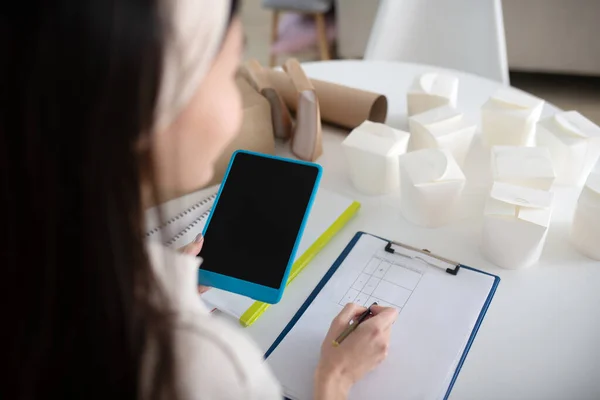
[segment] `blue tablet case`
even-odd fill
[[[364,232],[358,232],[338,257],[332,266],[318,284],[310,295],[264,355],[265,359],[272,353],[285,337],[292,329],[296,323],[307,309],[318,294],[329,280],[335,273],[363,234],[369,234]],[[492,274],[466,266],[461,264],[459,268],[463,268],[494,277],[494,282],[467,343],[464,351],[460,359],[450,384],[443,400],[448,398],[466,358],[483,320],[500,282],[500,278]],[[377,237],[383,240],[387,239]]]
[[[273,159],[291,163],[309,166],[317,169],[318,173],[313,188],[304,216],[283,277],[279,289],[272,288],[264,286],[251,282],[213,272],[200,269],[198,271],[198,284],[217,288],[236,293],[261,301],[273,304],[279,302],[283,294],[295,257],[300,242],[311,210],[313,205],[320,182],[322,174],[322,167],[318,164],[292,159],[271,155],[242,150],[238,150],[233,153],[230,161],[207,221],[203,230],[203,236],[210,227],[210,222],[217,205],[223,189],[226,185],[227,178],[235,160],[236,155],[241,153],[253,155],[259,157]]]

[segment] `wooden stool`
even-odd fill
[[[331,59],[330,51],[327,36],[326,28],[325,13],[310,13],[314,18],[317,31],[317,38],[320,57],[322,61]],[[278,40],[278,34],[279,16],[282,11],[274,9],[272,17],[271,44],[272,45]],[[277,54],[270,54],[270,67],[275,67],[277,60]]]

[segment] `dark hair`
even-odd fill
[[[60,398],[119,399],[176,397],[170,309],[149,264],[143,241],[142,179],[152,182],[152,156],[138,144],[149,141],[161,73],[163,49],[169,37],[164,0],[35,0],[27,2],[10,2],[0,16],[0,209],[4,214],[0,223],[0,259],[3,287],[0,299],[3,323],[0,335],[4,368],[0,382],[0,397],[8,399]],[[141,386],[142,365],[145,372],[150,361],[144,358],[150,343],[154,352],[146,389]]]

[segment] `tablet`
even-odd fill
[[[321,175],[321,167],[315,164],[245,151],[237,151],[233,155],[204,230],[205,241],[199,257],[203,259],[199,270],[198,283],[247,296],[260,301],[273,304],[280,300],[317,190]]]

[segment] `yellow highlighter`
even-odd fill
[[[318,239],[294,262],[287,281],[286,286],[298,275],[330,241],[349,221],[358,211],[361,207],[360,203],[354,201]],[[271,305],[257,300],[243,314],[239,319],[242,326],[247,327],[253,324]]]
[[[368,316],[372,315],[371,307],[378,304],[375,302],[361,314],[359,316],[356,320],[352,320],[349,325],[333,342],[333,346],[336,347],[340,345],[346,337],[356,329]]]

